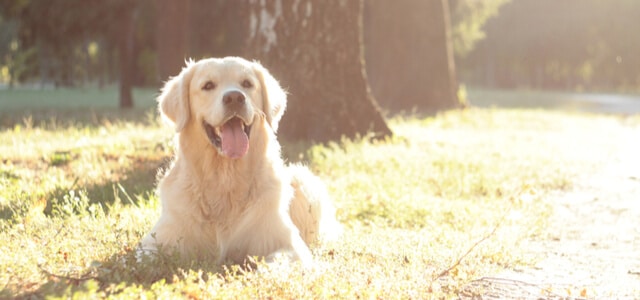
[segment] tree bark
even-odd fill
[[[187,57],[189,41],[188,27],[189,25],[188,19],[190,6],[190,0],[156,0],[156,35],[157,57],[158,74],[161,81],[165,81],[170,77],[178,74],[184,65],[184,61]]]
[[[368,74],[373,93],[383,107],[396,111],[418,109],[426,111],[435,111],[459,106],[453,49],[451,38],[451,27],[447,0],[366,0],[364,21],[365,53]]]
[[[120,32],[118,38],[118,43],[120,78],[119,94],[120,98],[119,103],[120,108],[131,108],[134,106],[132,94],[133,76],[133,72],[135,33],[135,5],[126,5],[122,7],[120,23]]]
[[[280,134],[290,140],[308,140],[323,142],[339,140],[344,136],[351,138],[371,134],[375,137],[387,136],[392,134],[383,117],[369,88],[364,65],[362,33],[362,0],[333,1],[291,0],[263,1],[251,0],[249,7],[249,23],[248,56],[259,59],[273,74],[289,92],[288,107],[281,124]]]

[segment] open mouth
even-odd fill
[[[242,119],[238,117],[232,117],[221,125],[217,127],[212,126],[205,121],[203,121],[203,125],[210,142],[214,146],[224,155],[231,158],[236,159],[243,157],[248,152],[249,144],[249,139],[251,131],[251,125],[246,125]]]

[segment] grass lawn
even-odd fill
[[[158,90],[150,88],[134,88],[132,94],[134,101],[134,108],[123,112],[118,109],[119,92],[117,86],[107,86],[101,89],[93,87],[68,89],[70,88],[48,89],[28,88],[0,89],[0,128],[9,127],[16,123],[22,123],[25,116],[29,116],[38,123],[44,122],[67,125],[80,123],[85,124],[97,124],[105,121],[124,120],[139,120],[141,115],[156,105],[155,100]]]
[[[578,176],[598,169],[601,159],[631,139],[624,128],[640,125],[639,119],[528,110],[468,109],[443,113],[433,117],[392,118],[389,122],[396,135],[387,141],[349,140],[324,146],[313,146],[300,152],[290,145],[283,145],[288,157],[307,161],[313,170],[325,180],[334,199],[339,220],[345,227],[344,235],[335,243],[313,248],[317,267],[303,271],[296,265],[246,271],[233,266],[214,266],[211,262],[185,261],[177,257],[162,257],[152,261],[136,261],[134,248],[159,215],[159,202],[153,191],[157,169],[166,166],[172,152],[172,130],[156,122],[152,112],[131,122],[97,119],[83,123],[27,120],[0,130],[0,241],[0,298],[34,296],[38,297],[191,298],[197,299],[220,298],[454,298],[471,279],[493,275],[500,270],[535,263],[535,258],[525,256],[519,246],[524,239],[534,238],[543,231],[550,212],[549,195],[571,188]]]
[[[56,89],[48,88],[43,89],[35,88],[26,88],[0,89],[0,108],[4,111],[12,111],[29,109],[33,110],[54,109],[58,110],[62,109],[95,108],[95,109],[114,108],[118,107],[118,87],[110,85],[103,88],[86,87],[88,88],[60,88]],[[158,89],[144,88],[135,88],[132,92],[136,107],[147,108],[155,105],[154,97],[158,93]]]

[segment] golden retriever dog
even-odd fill
[[[258,63],[235,57],[205,59],[195,62],[189,61],[178,76],[171,78],[165,85],[158,99],[160,112],[177,129],[175,159],[159,182],[158,191],[162,206],[160,219],[140,243],[143,253],[176,250],[197,259],[215,259],[219,263],[229,262],[244,263],[248,257],[258,256],[269,260],[281,256],[300,261],[307,267],[312,263],[312,257],[308,246],[338,232],[340,228],[335,218],[335,212],[323,183],[305,167],[300,165],[286,166],[281,158],[280,147],[275,135],[286,105],[286,94],[269,72]]]

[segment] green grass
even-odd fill
[[[150,88],[135,88],[132,92],[135,107],[123,112],[118,109],[118,89],[115,85],[102,88],[93,87],[79,88],[42,89],[30,88],[0,89],[0,128],[12,127],[15,123],[24,123],[22,119],[27,118],[31,124],[38,125],[45,123],[69,125],[88,125],[102,123],[106,121],[126,120],[133,121],[137,120],[156,105],[155,98],[159,90]]]
[[[56,89],[48,88],[44,89],[34,88],[26,88],[0,89],[0,106],[3,111],[16,111],[28,109],[36,110],[49,109],[54,109],[58,110],[63,109],[92,108],[100,109],[109,108],[117,108],[118,104],[118,87],[109,85],[102,88],[91,87],[81,88],[60,88]],[[148,108],[155,105],[154,99],[156,94],[158,93],[157,89],[145,88],[135,88],[132,92],[135,103],[137,107]]]
[[[233,266],[216,266],[209,262],[186,261],[176,256],[166,256],[140,262],[135,260],[135,246],[159,215],[159,203],[154,193],[155,177],[158,169],[166,166],[172,151],[172,130],[159,124],[151,113],[135,121],[96,120],[84,123],[27,120],[0,130],[0,248],[0,297],[103,298],[270,298],[453,298],[472,279],[491,275],[503,269],[535,263],[519,248],[521,240],[541,235],[550,211],[550,195],[570,188],[581,175],[597,170],[603,158],[632,138],[627,128],[640,125],[639,119],[525,110],[469,109],[449,112],[426,118],[412,117],[391,119],[390,124],[396,135],[385,141],[349,140],[299,151],[292,145],[283,145],[289,157],[308,161],[312,169],[326,182],[337,208],[337,217],[345,228],[344,236],[336,242],[313,249],[317,264],[313,270],[303,271],[296,265],[246,271]],[[484,236],[489,236],[457,265],[456,261]],[[443,276],[438,275],[452,266],[452,270]]]

